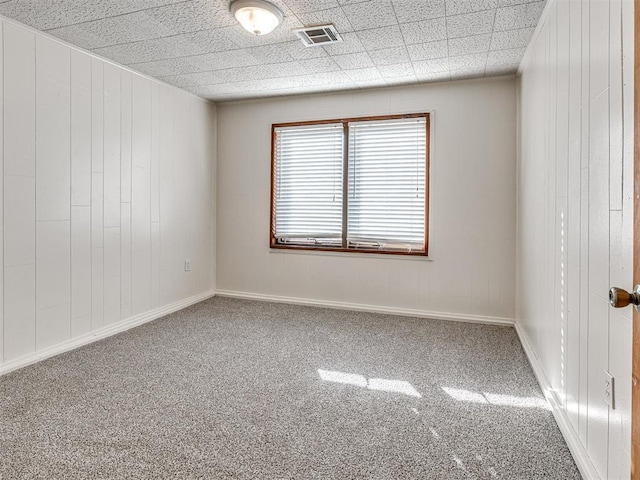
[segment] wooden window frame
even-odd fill
[[[429,202],[430,152],[430,113],[421,113],[357,117],[271,124],[271,184],[270,207],[270,248],[274,249],[308,251],[338,252],[427,257],[428,253],[429,227]],[[424,251],[403,251],[357,248],[347,248],[344,244],[346,239],[345,229],[348,195],[344,194],[344,190],[348,188],[348,182],[344,181],[345,175],[348,170],[348,157],[349,153],[348,138],[349,133],[348,126],[349,122],[358,122],[408,119],[413,118],[425,118],[425,214],[424,237]],[[343,226],[342,233],[343,243],[341,247],[281,244],[277,242],[275,234],[276,199],[276,128],[331,124],[336,124],[341,122],[343,129],[343,135],[345,136],[343,170]]]

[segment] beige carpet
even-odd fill
[[[493,479],[579,479],[579,474],[542,395],[513,329],[508,328],[218,298],[214,298],[133,330],[0,377],[0,479],[175,479]]]

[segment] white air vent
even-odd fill
[[[342,42],[342,39],[333,25],[329,24],[329,25],[306,27],[294,30],[295,34],[300,38],[304,45],[308,47],[322,45],[333,43]]]

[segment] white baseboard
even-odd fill
[[[542,390],[552,410],[555,419],[582,476],[586,480],[600,480],[601,478],[592,462],[586,449],[583,445],[573,427],[565,410],[561,407],[530,342],[526,334],[520,325],[516,321],[515,329],[531,366]]]
[[[323,300],[262,294],[227,290],[216,290],[216,296],[265,301],[269,302],[316,306],[337,309],[359,311],[435,319],[487,324],[494,325],[513,326],[515,321],[511,318],[486,316],[460,313],[438,312],[422,310],[393,307]]]
[[[54,356],[94,342],[125,331],[140,325],[144,324],[212,297],[216,294],[211,290],[131,317],[116,323],[108,325],[92,332],[86,334],[38,351],[9,361],[0,365],[0,376],[21,368]]]

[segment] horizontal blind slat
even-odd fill
[[[322,244],[341,242],[342,230],[342,182],[343,136],[341,123],[309,126],[291,127],[279,127],[275,129],[276,138],[275,189],[275,236],[285,243],[302,244],[317,242]]]
[[[377,243],[383,248],[397,248],[401,250],[415,250],[424,249],[425,222],[426,160],[426,122],[424,118],[365,123],[354,122],[349,124],[348,221],[348,240],[350,244],[369,244],[374,248]]]

